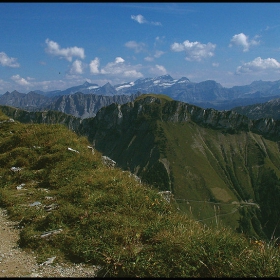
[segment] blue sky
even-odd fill
[[[169,74],[175,79],[187,76],[193,83],[208,80],[215,80],[225,87],[248,84],[256,80],[273,81],[280,80],[280,3],[174,3],[170,2],[154,3],[131,2],[127,3],[88,3],[0,3],[0,94],[10,91],[28,92],[32,90],[40,90],[47,91],[66,88],[82,84],[87,81],[101,86],[108,82],[114,85],[139,79]]]

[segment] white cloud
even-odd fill
[[[75,56],[80,58],[83,59],[85,58],[84,49],[82,48],[76,47],[60,48],[59,44],[55,42],[48,39],[46,39],[47,48],[45,50],[46,52],[55,56],[60,56],[58,57],[64,58],[71,62],[73,57]]]
[[[17,59],[16,58],[8,57],[6,53],[4,52],[0,52],[0,65],[10,67],[17,68],[15,67],[20,67],[20,64],[16,62]]]
[[[178,52],[185,51],[186,55],[186,60],[191,61],[200,61],[204,58],[210,57],[214,56],[214,52],[216,45],[211,43],[203,44],[199,42],[191,42],[187,40],[182,43],[176,43],[176,42],[171,45],[171,50],[175,52]]]
[[[115,60],[115,62],[116,64],[125,62],[125,60],[124,59],[120,57],[116,57]]]
[[[219,63],[212,63],[213,68],[214,67],[218,67],[219,65]]]
[[[136,41],[129,41],[125,43],[125,46],[128,48],[134,49],[135,53],[140,53],[138,52],[144,51],[145,48],[145,44],[141,42],[137,43]]]
[[[266,28],[264,29],[259,30],[261,31],[267,31],[272,30],[278,28],[279,28],[280,25],[275,25],[273,26],[266,26]]]
[[[95,58],[95,59],[91,61],[89,65],[90,67],[90,72],[93,74],[98,74],[99,72],[99,68],[98,70],[100,63],[100,61],[98,57]]]
[[[120,74],[124,72],[123,70],[122,63],[125,61],[120,57],[116,57],[115,60],[115,62],[110,62],[102,69],[101,69],[100,73],[103,74],[111,74],[115,75],[116,74]]]
[[[135,20],[136,21],[140,24],[146,23],[147,22],[145,18],[141,15],[140,14],[136,16],[132,15],[131,14],[131,19]]]
[[[152,22],[150,22],[145,19],[140,13],[139,15],[135,16],[136,15],[131,15],[131,19],[132,19],[139,23],[139,24],[143,24],[145,23],[157,26],[161,26],[163,25],[159,22],[150,21]]]
[[[103,68],[100,71],[101,74],[114,75],[126,77],[137,78],[143,77],[143,74],[137,70],[142,66],[140,65],[133,66],[126,63],[124,59],[120,57],[116,57],[114,62],[110,62]]]
[[[150,62],[155,60],[154,59],[154,58],[158,58],[162,56],[165,52],[158,50],[156,50],[154,55],[152,56],[148,56],[144,58],[145,60]]]
[[[22,86],[28,86],[32,84],[25,79],[21,77],[19,76],[21,75],[13,75],[11,78],[13,81]]]
[[[37,82],[36,84],[41,87],[42,87],[42,89],[47,91],[50,90],[51,85],[53,88],[56,86],[54,81],[43,81],[41,82]],[[55,88],[55,89],[59,89],[57,88],[59,87]]]
[[[154,57],[158,58],[164,54],[164,52],[159,50],[156,50]]]
[[[151,74],[158,75],[163,75],[167,74],[167,71],[164,66],[160,65],[155,65],[155,67],[150,68],[149,71]]]
[[[143,77],[143,74],[139,72],[138,72],[135,70],[126,70],[128,71],[124,71],[124,75],[125,77],[134,78],[139,78]]]
[[[248,51],[251,46],[259,44],[259,41],[257,41],[253,39],[249,41],[249,37],[244,34],[245,33],[241,33],[233,36],[230,42],[229,47],[232,47],[234,45],[238,46],[242,46],[243,48],[243,52],[244,52]],[[255,36],[256,39],[259,36]]]
[[[236,74],[246,73],[253,72],[258,72],[264,70],[275,70],[280,69],[280,64],[276,59],[272,58],[263,59],[260,57],[258,57],[253,60],[253,61],[245,63],[241,66],[238,66],[236,72]]]
[[[184,42],[183,44],[177,43],[176,42],[171,45],[171,50],[177,52],[179,52],[184,51],[185,47],[184,49]],[[188,40],[187,42],[189,42]]]
[[[83,74],[83,68],[84,68],[82,63],[83,62],[79,60],[75,60],[73,63],[71,68],[70,71],[71,74]]]
[[[150,56],[144,58],[145,60],[150,62],[154,60],[154,58]]]
[[[78,84],[82,84],[84,81],[85,80],[80,78],[82,77],[80,76],[77,77],[81,80],[76,80],[73,78],[74,76],[73,74],[71,77],[71,80],[67,81],[63,80],[48,80],[36,82],[33,83],[33,88],[37,88],[35,89],[41,88],[45,91],[58,90],[58,89],[62,90]],[[69,74],[66,74],[65,77],[67,80],[67,75]]]
[[[163,25],[159,22],[151,22],[152,25],[158,26],[162,26]]]
[[[159,44],[163,44],[164,42],[165,36],[159,37],[161,36],[157,36],[155,39],[154,46],[155,47]]]

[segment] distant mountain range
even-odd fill
[[[65,90],[58,90],[47,92],[36,90],[26,94],[15,91],[6,93],[0,96],[0,104],[21,108],[30,111],[48,109],[58,110],[68,114],[72,114],[82,118],[93,117],[102,106],[106,106],[114,102],[121,104],[131,101],[140,94],[146,93],[163,94],[168,96],[175,100],[184,102],[199,106],[203,108],[212,108],[218,110],[229,110],[235,107],[263,103],[280,97],[280,80],[276,81],[255,81],[249,85],[241,86],[235,86],[231,88],[226,88],[213,80],[209,80],[197,83],[192,82],[187,78],[174,79],[169,75],[164,75],[153,78],[143,78],[132,82],[120,84],[114,86],[108,83],[102,86],[86,82],[81,85],[69,88]]]
[[[53,110],[58,111],[78,117],[85,118],[94,117],[99,109],[105,106],[107,106],[113,103],[123,104],[134,100],[139,94],[125,95],[111,95],[109,96],[93,94],[86,94],[79,92],[74,94],[56,95],[53,96],[43,95],[33,91],[26,94],[15,91],[10,93],[6,92],[4,95],[0,96],[0,105],[4,105],[9,106],[20,108],[29,111],[34,111]]]

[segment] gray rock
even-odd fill
[[[22,170],[22,168],[18,167],[11,167],[11,169],[10,170],[14,172],[18,172]]]
[[[35,202],[31,204],[28,205],[31,206],[31,207],[41,205],[41,202],[35,201],[37,202]]]
[[[102,160],[103,164],[109,167],[114,167],[116,163],[115,161],[106,156],[102,156]]]

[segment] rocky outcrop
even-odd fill
[[[272,118],[276,120],[280,120],[280,98],[276,98],[263,103],[260,103],[252,105],[236,107],[232,109],[234,111],[240,114],[242,114],[252,119],[268,118]]]
[[[122,104],[133,101],[139,94],[129,95],[120,95],[106,96],[94,94],[75,93],[70,95],[64,95],[60,97],[53,103],[47,109],[58,111],[78,117],[83,119],[86,118],[94,117],[98,111],[103,107],[107,106],[113,103]]]

